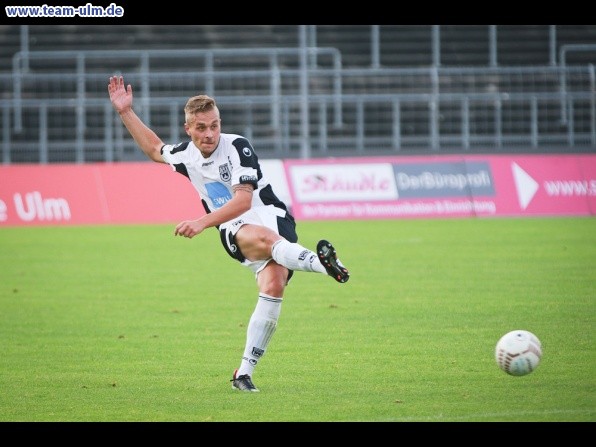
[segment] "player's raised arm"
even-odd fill
[[[160,152],[164,144],[162,140],[151,129],[146,126],[136,114],[132,108],[133,100],[132,85],[125,86],[122,76],[114,76],[109,78],[108,90],[111,102],[114,108],[118,113],[123,123],[141,150],[153,161],[165,163]]]

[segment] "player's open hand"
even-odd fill
[[[115,110],[119,113],[121,113],[132,107],[133,94],[132,93],[132,86],[129,84],[126,88],[122,76],[112,76],[109,80],[108,89],[110,100]]]

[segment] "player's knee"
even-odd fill
[[[260,284],[259,291],[267,294],[271,296],[279,297],[283,297],[283,293],[286,285],[286,279],[280,275],[276,276],[278,277],[273,278],[269,278],[265,281]]]
[[[262,271],[258,276],[258,281],[259,291],[267,294],[271,296],[282,298],[283,297],[283,293],[287,284],[288,277],[288,273],[287,269],[275,264],[270,263],[265,269],[267,271]]]

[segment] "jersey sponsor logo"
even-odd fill
[[[250,148],[248,147],[244,147],[242,150],[243,155],[247,157],[250,157],[252,154],[252,152]]]
[[[202,166],[203,167],[208,166],[214,163],[213,159],[212,161],[211,159],[210,161],[202,163],[201,167]]]
[[[220,177],[224,182],[229,182],[231,179],[231,173],[227,164],[219,165],[219,169]]]
[[[232,197],[231,194],[224,184],[216,182],[212,182],[210,183],[206,183],[205,186],[209,198],[213,204],[216,209],[219,208],[229,201]]]

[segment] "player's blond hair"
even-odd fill
[[[219,117],[219,110],[214,99],[212,97],[205,95],[199,95],[189,98],[184,108],[185,118],[185,122],[189,124],[193,121],[195,114],[215,110]]]

